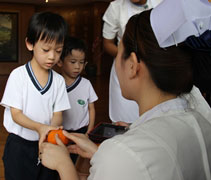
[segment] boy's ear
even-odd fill
[[[25,42],[26,46],[29,51],[33,51],[33,45],[29,42],[28,41],[27,37],[26,39],[25,37]]]
[[[63,61],[61,59],[57,62],[57,66],[59,66],[61,68],[63,65]]]
[[[135,77],[139,74],[140,68],[140,63],[138,63],[138,60],[136,55],[133,51],[130,55],[129,62],[130,60],[129,67],[130,65],[129,69],[130,73],[129,74],[130,78],[134,78]]]

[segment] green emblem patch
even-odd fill
[[[85,101],[80,99],[76,102],[78,102],[78,104],[83,105],[85,104]]]

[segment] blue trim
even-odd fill
[[[41,94],[45,94],[49,89],[50,88],[53,81],[53,74],[52,70],[49,70],[49,76],[48,81],[45,87],[41,90]]]
[[[67,93],[68,92],[69,92],[73,90],[73,89],[77,87],[81,80],[82,79],[81,76],[78,76],[74,83],[72,85],[68,86],[66,86]]]
[[[49,70],[48,81],[44,88],[42,88],[42,87],[36,78],[36,77],[33,72],[31,65],[31,64],[29,61],[26,65],[26,69],[29,76],[32,82],[36,88],[42,95],[46,93],[49,89],[50,88],[53,81],[53,74],[52,70]]]

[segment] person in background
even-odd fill
[[[211,111],[207,106],[199,106],[201,102],[195,106],[190,107],[191,101],[196,102],[198,97],[193,90],[195,63],[194,59],[195,50],[191,49],[187,44],[182,42],[176,46],[172,42],[172,45],[164,48],[160,47],[160,43],[157,39],[156,34],[162,26],[157,25],[157,29],[152,25],[157,22],[157,17],[161,14],[155,8],[132,17],[127,24],[123,38],[119,45],[117,57],[115,61],[115,65],[123,96],[128,99],[136,101],[139,106],[140,113],[140,117],[130,125],[129,130],[125,133],[104,141],[99,147],[82,134],[77,134],[64,132],[64,135],[76,143],[72,146],[71,151],[80,154],[81,156],[91,158],[91,166],[89,180],[117,180],[115,179],[127,180],[131,179],[136,180],[149,180],[153,179],[168,180],[178,180],[187,179],[196,180],[200,179],[207,180],[211,179],[210,167],[211,161],[211,139],[210,135],[211,127],[210,117]],[[50,168],[58,171],[62,180],[70,179],[74,179],[75,170],[68,155],[68,151],[57,137],[58,146],[47,143],[42,143],[42,151],[41,158],[44,165]],[[171,9],[175,9],[173,0],[166,0],[156,8]],[[179,3],[183,6],[177,6],[178,13],[185,4]],[[175,16],[178,21],[173,22],[181,22],[185,17],[179,20],[180,17]],[[207,7],[196,6],[202,10]],[[184,98],[187,94],[191,98]],[[169,18],[167,24],[173,19]],[[162,22],[164,16],[160,16]],[[199,35],[198,38],[204,37]],[[210,56],[209,52],[206,56]],[[182,0],[176,2],[182,2]]]
[[[65,110],[63,113],[63,128],[70,132],[74,132],[87,134],[93,129],[95,122],[95,110],[94,103],[98,98],[89,80],[80,76],[85,67],[86,63],[85,57],[86,51],[86,46],[84,42],[80,39],[73,37],[68,36],[65,40],[65,43],[61,57],[61,59],[58,63],[59,68],[60,66],[62,76],[64,77],[66,84],[66,89],[68,94],[68,98],[71,105],[71,109]],[[71,154],[72,159],[75,164],[78,155]]]
[[[111,2],[104,15],[103,18],[104,23],[103,28],[103,42],[105,51],[113,57],[115,58],[117,54],[117,45],[122,37],[128,20],[133,15],[152,8],[156,7],[162,0],[116,0]],[[125,99],[121,94],[121,92],[118,80],[114,66],[114,62],[111,69],[110,77],[109,92],[109,116],[112,122],[116,122],[120,121],[128,123],[132,123],[136,119],[139,117],[139,109],[137,103],[134,101]]]
[[[25,64],[13,70],[10,75],[0,104],[5,107],[4,116],[4,126],[9,133],[5,146],[3,158],[6,180],[24,180],[28,179],[33,180],[44,180],[49,179],[53,180],[58,178],[57,172],[46,168],[38,161],[39,150],[39,146],[46,138],[46,136],[50,130],[57,129],[62,125],[62,111],[69,109],[70,107],[65,86],[65,82],[62,76],[51,69],[59,60],[62,52],[64,41],[67,31],[67,25],[63,18],[60,15],[49,12],[41,12],[33,15],[30,20],[25,42],[28,50],[31,51],[33,56],[31,60]]]

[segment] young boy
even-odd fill
[[[5,173],[5,179],[10,180],[16,179],[17,180],[36,180],[49,179],[53,180],[57,178],[55,172],[48,169],[38,163],[39,146],[45,139],[47,134],[50,130],[58,128],[62,123],[62,111],[69,109],[70,107],[68,100],[64,79],[57,73],[51,69],[59,60],[62,52],[64,40],[67,32],[67,25],[62,17],[56,14],[48,12],[41,12],[33,15],[30,21],[26,38],[26,48],[33,53],[32,59],[28,63],[13,70],[9,77],[1,103],[5,107],[4,118],[4,125],[9,134],[5,147],[3,158]]]
[[[61,60],[59,61],[58,65],[61,69],[62,76],[64,77],[66,83],[66,87],[68,94],[69,101],[71,105],[71,109],[69,109],[63,112],[63,127],[67,130],[73,132],[83,133],[87,134],[94,126],[95,118],[95,110],[94,103],[98,98],[89,80],[82,77],[80,75],[86,65],[85,58],[86,47],[83,41],[77,38],[71,37],[67,37],[65,41],[63,52],[61,56]],[[74,159],[73,157],[73,161],[75,161]]]

